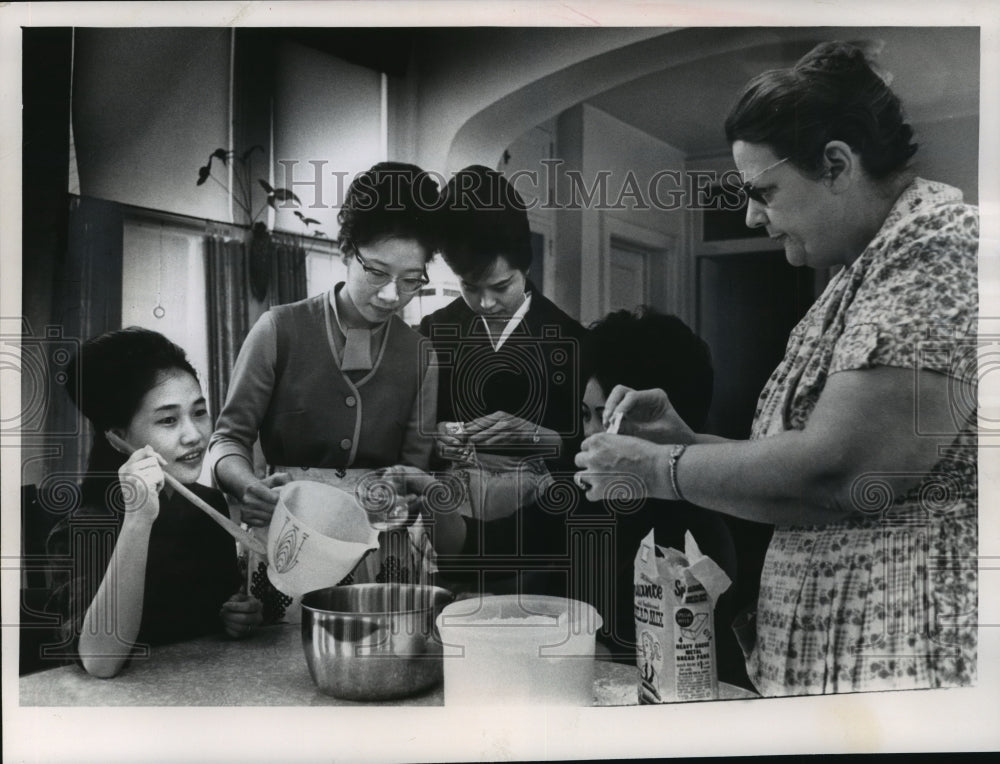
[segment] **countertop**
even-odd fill
[[[260,628],[250,639],[237,642],[220,635],[204,637],[189,642],[153,647],[148,658],[134,660],[115,679],[93,678],[76,665],[65,666],[22,677],[19,681],[21,706],[329,706],[443,706],[442,684],[414,697],[377,703],[358,703],[329,696],[317,690],[309,672],[302,649],[300,625],[279,625]],[[637,703],[638,671],[635,667],[598,659],[595,663],[595,706],[632,705]],[[757,697],[740,688],[720,683],[720,700]]]

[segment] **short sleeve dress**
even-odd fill
[[[748,674],[762,695],[793,695],[968,685],[975,681],[977,604],[977,448],[975,401],[976,370],[978,210],[963,203],[959,189],[917,178],[900,196],[877,235],[855,262],[838,273],[790,336],[784,359],[767,382],[759,400],[751,437],[762,438],[805,426],[831,373],[884,366],[914,369],[914,384],[919,384],[918,370],[931,370],[971,384],[972,415],[957,423],[960,432],[941,451],[939,462],[904,497],[893,497],[883,474],[861,474],[851,490],[858,512],[849,521],[821,527],[776,527],[763,566],[757,616],[757,641],[747,660]],[[919,410],[914,412],[914,426],[926,436],[947,440],[923,427]]]
[[[223,603],[238,591],[240,582],[235,543],[228,533],[179,493],[165,493],[149,538],[141,623],[135,642],[136,648],[186,640],[222,630],[220,611]],[[113,507],[121,506],[120,489],[116,480],[107,484],[106,497],[85,502],[55,525],[46,543],[50,561],[58,570],[55,590],[47,610],[62,617],[61,632],[63,644],[55,647],[53,655],[78,661],[77,644],[86,614],[107,571],[122,525],[124,515]],[[221,514],[228,517],[228,509],[223,495],[217,490],[195,484],[188,487]]]

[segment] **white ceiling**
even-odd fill
[[[766,69],[791,65],[821,40],[843,39],[864,45],[882,69],[893,76],[893,89],[902,100],[907,116],[913,123],[930,122],[978,114],[979,104],[979,29],[975,27],[929,28],[915,27],[855,28],[748,28],[738,34],[740,46],[729,52],[715,53],[644,76],[588,99],[588,103],[694,157],[718,155],[727,151],[723,130],[725,116],[747,80]],[[705,29],[669,31],[671,42],[682,48],[687,38],[703,39]]]

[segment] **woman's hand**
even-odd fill
[[[435,444],[435,451],[440,458],[446,461],[471,461],[472,450],[468,443],[464,424],[460,422],[439,422],[434,438]]]
[[[253,597],[242,593],[238,593],[222,604],[220,614],[225,632],[230,638],[241,639],[248,637],[255,626],[259,625],[263,620],[261,602]]]
[[[465,540],[466,526],[458,510],[462,500],[468,500],[452,475],[437,476],[408,465],[396,465],[372,474],[358,485],[359,492],[372,491],[376,493],[387,488],[393,493],[391,497],[380,497],[376,495],[369,497],[372,503],[379,506],[388,498],[398,503],[390,511],[389,521],[403,514],[402,508],[406,507],[404,520],[408,521],[413,502],[419,497],[423,500],[420,508],[432,527],[432,543],[438,554],[457,554],[462,548]],[[364,508],[368,500],[360,495],[358,500]],[[377,513],[366,508],[370,519]]]
[[[503,411],[499,411],[473,420],[465,424],[466,441],[474,445],[526,445],[561,446],[561,439],[558,433],[530,421]]]
[[[397,496],[402,497],[410,495],[419,495],[436,482],[437,477],[410,465],[399,464],[377,471],[373,475],[381,482],[388,484],[395,492]]]
[[[152,523],[158,517],[159,507],[159,493],[164,487],[165,479],[162,469],[165,462],[151,446],[147,445],[134,452],[118,470],[119,478],[122,488],[126,521]]]
[[[96,594],[88,605],[79,639],[78,651],[83,667],[92,675],[104,678],[115,676],[124,666],[139,631],[143,610],[144,586],[152,527],[159,513],[159,493],[164,484],[163,461],[151,446],[147,445],[132,453],[118,471],[124,505],[124,517],[109,564],[104,572]]]
[[[677,413],[663,390],[659,389],[637,391],[619,384],[611,392],[606,401],[603,417],[603,424],[606,430],[612,418],[619,413],[622,417],[618,432],[624,435],[631,435],[659,444],[689,444],[695,442],[696,435]]]
[[[645,497],[673,499],[666,460],[666,448],[641,438],[603,433],[598,433],[583,440],[580,451],[575,458],[575,464],[583,470],[575,475],[576,483],[585,489],[588,500],[597,501],[607,498],[624,501]]]
[[[380,530],[404,526],[411,521],[411,512],[416,509],[416,504],[420,496],[434,481],[434,477],[414,467],[407,465],[397,465],[392,467],[376,470],[364,476],[355,489],[355,496],[359,504],[365,511],[372,526]]]
[[[280,495],[274,488],[289,483],[291,478],[287,473],[281,472],[272,474],[261,480],[256,480],[248,486],[241,497],[243,505],[242,512],[242,518],[249,526],[262,527],[269,524]]]

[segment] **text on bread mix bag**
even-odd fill
[[[730,585],[730,579],[714,561],[702,554],[690,532],[685,534],[685,552],[656,546],[653,530],[641,542],[634,564],[634,615],[636,624],[637,660],[641,675],[640,703],[652,703],[714,699],[718,697],[718,676],[715,650],[714,607],[719,597]]]

